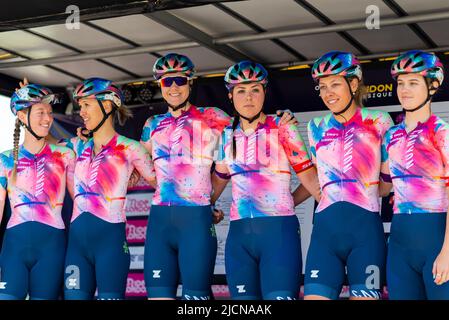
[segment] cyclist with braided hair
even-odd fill
[[[66,185],[72,196],[73,190],[73,174],[75,159],[75,153],[68,148],[46,143],[46,138],[53,122],[52,105],[57,102],[57,97],[48,88],[35,84],[26,84],[12,95],[10,105],[12,113],[17,116],[14,134],[14,149],[0,154],[0,221],[3,214],[6,196],[8,194],[12,210],[5,234],[0,260],[1,276],[0,299],[25,299],[28,294],[30,299],[43,300],[56,300],[60,296],[63,281],[64,263],[66,248],[65,227],[61,214]],[[19,146],[20,128],[26,128],[23,145]]]
[[[81,106],[80,115],[83,119],[86,128],[93,136],[85,141],[76,137],[65,143],[75,151],[77,157],[74,175],[74,207],[70,227],[65,270],[65,299],[92,299],[98,287],[98,299],[124,299],[126,284],[130,261],[130,257],[125,234],[126,217],[125,212],[125,204],[128,181],[135,168],[150,184],[155,185],[155,177],[150,155],[139,142],[116,133],[113,126],[114,115],[122,123],[131,115],[124,105],[121,91],[110,80],[99,78],[89,78],[77,86],[73,94],[73,99]]]
[[[170,53],[156,60],[153,69],[154,77],[160,86],[163,98],[168,105],[168,113],[149,117],[143,129],[141,142],[152,155],[158,184],[152,200],[151,212],[149,216],[145,249],[144,275],[149,299],[176,299],[179,273],[183,284],[182,299],[210,299],[211,284],[216,257],[217,245],[214,223],[218,223],[223,217],[223,212],[214,210],[214,202],[211,202],[211,169],[214,159],[214,154],[222,131],[230,122],[231,118],[222,110],[214,107],[197,107],[189,102],[191,87],[195,71],[193,63],[187,56],[175,53]],[[287,121],[293,118],[286,111],[282,119]],[[198,257],[196,263],[192,263],[192,257]]]
[[[384,175],[390,178],[395,193],[394,212],[388,246],[387,269],[387,280],[390,299],[449,299],[449,225],[447,221],[449,174],[449,125],[431,111],[431,100],[443,81],[444,77],[443,65],[436,54],[413,50],[400,55],[394,62],[391,68],[391,75],[397,82],[397,94],[405,115],[404,121],[390,128],[385,135],[382,150],[389,165],[383,169]]]
[[[310,159],[304,142],[295,124],[282,124],[278,118],[264,114],[263,108],[268,80],[268,73],[262,65],[251,61],[242,61],[229,68],[225,76],[225,83],[236,114],[231,125],[226,128],[222,135],[221,151],[213,179],[214,189],[213,202],[217,199],[230,178],[232,182],[232,202],[230,216],[231,221],[225,251],[226,276],[232,299],[245,300],[263,299],[270,300],[292,300],[298,298],[302,268],[301,243],[299,225],[294,209],[295,205],[312,195],[319,201],[319,187],[316,171]],[[301,182],[293,197],[290,189],[291,167]],[[300,194],[306,196],[301,200],[297,199]]]
[[[319,86],[320,97],[331,112],[325,116],[312,119],[308,124],[308,133],[312,159],[317,167],[321,190],[321,199],[316,210],[310,244],[306,260],[304,295],[306,299],[335,299],[339,296],[345,277],[345,268],[350,288],[350,299],[376,299],[380,298],[385,271],[386,247],[382,222],[379,213],[379,195],[388,195],[388,184],[379,178],[381,166],[386,167],[385,158],[381,157],[381,145],[384,134],[393,124],[391,117],[385,112],[362,108],[363,86],[361,65],[352,53],[332,51],[317,59],[312,68],[312,76]]]

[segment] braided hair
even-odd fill
[[[20,135],[22,123],[17,116],[15,123],[15,126],[13,136],[13,151],[14,165],[12,173],[12,182],[15,183],[17,172],[18,157],[19,149],[19,145]]]

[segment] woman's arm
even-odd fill
[[[437,285],[441,285],[449,280],[449,208],[446,214],[446,220],[445,235],[441,250],[434,262],[432,272],[434,280]],[[449,199],[449,188],[446,186],[447,195]]]
[[[381,164],[380,177],[379,190],[379,194],[381,197],[385,197],[389,195],[392,189],[392,181],[390,176],[390,172],[388,162],[388,160]]]
[[[212,187],[211,204],[214,205],[224,190],[229,180],[229,172],[226,164],[217,164],[216,163],[215,170],[212,174],[211,179],[212,183]]]
[[[5,205],[6,199],[6,191],[1,185],[0,187],[0,224],[1,222],[3,217]]]
[[[300,184],[292,194],[293,199],[294,201],[294,205],[295,207],[303,202],[308,199],[311,195],[311,193],[305,188],[303,184]]]
[[[306,191],[311,195],[312,195],[317,202],[319,202],[321,197],[321,191],[317,174],[316,168],[313,166],[308,169],[304,171],[297,173],[298,178],[306,190],[305,192],[298,187],[293,193],[295,204],[296,205],[307,199],[306,196]],[[296,202],[301,200],[301,202]]]

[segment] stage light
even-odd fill
[[[123,86],[122,88],[123,98],[124,96],[124,101],[125,105],[128,105],[132,103],[134,98],[133,90],[131,87],[127,86]]]
[[[154,95],[154,93],[151,87],[147,85],[145,85],[138,88],[137,89],[137,96],[140,101],[144,103],[147,103],[151,101]]]

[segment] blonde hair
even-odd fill
[[[112,102],[111,102],[115,111],[114,114],[115,120],[121,125],[119,126],[123,126],[125,122],[129,119],[133,117],[133,114],[131,110],[126,107],[122,105],[121,107],[116,107],[114,103]]]
[[[366,85],[364,84],[363,79],[358,81],[358,87],[354,95],[354,100],[357,105],[362,107],[364,102],[365,101],[367,97],[368,89]],[[347,78],[350,84],[353,79],[359,79],[356,77],[350,77],[352,78]]]

